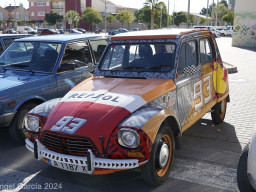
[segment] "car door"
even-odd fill
[[[57,78],[58,93],[58,97],[61,97],[65,95],[69,90],[82,81],[91,76],[91,74],[88,66],[93,64],[92,63],[92,59],[91,55],[87,41],[79,41],[75,42],[72,42],[67,44],[64,51],[62,59],[59,66],[56,78]]]
[[[214,76],[214,65],[216,65],[216,61],[215,52],[213,44],[213,40],[210,36],[208,37],[203,37],[199,39],[199,53],[201,69],[202,76],[201,74],[202,94],[202,108],[205,113],[211,109],[211,108],[215,103],[216,95],[214,86],[214,82],[216,82],[216,76]]]
[[[198,63],[198,44],[196,39],[188,41],[182,43],[179,53],[176,81],[177,89],[177,106],[178,116],[182,130],[184,130],[189,127],[192,123],[193,119],[198,112],[201,106],[200,102],[200,98],[198,96],[202,90],[202,88],[200,85],[200,77],[201,69]]]

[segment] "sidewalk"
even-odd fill
[[[239,69],[239,65],[244,64],[250,64],[255,63],[256,59],[256,49],[248,49],[244,48],[232,47],[232,38],[230,37],[222,37],[216,39],[221,55],[222,59],[224,63],[225,67],[227,67],[229,71],[229,73],[234,73],[238,71]]]

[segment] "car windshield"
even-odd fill
[[[174,66],[175,57],[176,51],[176,44],[169,42],[167,43],[156,43],[134,44],[113,44],[109,46],[107,51],[99,67],[100,70],[105,71],[116,71],[121,72],[119,71],[132,72],[168,72],[172,70]]]
[[[0,66],[4,67],[4,69],[8,69],[28,71],[41,72],[52,72],[54,68],[57,59],[61,48],[61,44],[59,43],[32,42],[14,42],[14,43],[10,45],[8,49],[0,56]]]

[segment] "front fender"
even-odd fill
[[[33,115],[39,116],[43,116],[43,117],[47,118],[49,114],[62,98],[57,98],[50,100],[43,103],[37,106],[30,111],[29,112],[28,114]]]
[[[21,100],[15,107],[13,110],[13,112],[15,112],[25,103],[29,101],[36,100],[43,102],[47,101],[46,100],[46,99],[40,96],[28,96],[30,97],[26,97],[26,98]]]

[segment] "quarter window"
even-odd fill
[[[213,59],[213,54],[211,45],[209,41],[209,39],[200,39],[200,60],[201,64],[205,64],[211,62]]]
[[[96,62],[98,62],[107,44],[107,40],[103,39],[101,40],[91,40],[90,43],[95,56]]]
[[[177,72],[180,74],[182,74],[183,73],[185,68],[191,66],[192,66],[196,67],[198,64],[197,57],[198,59],[197,52],[197,45],[196,41],[190,41],[183,43],[181,48],[179,60]]]
[[[66,47],[65,51],[61,64],[68,64],[66,63],[74,64],[76,69],[77,68],[82,67],[88,65],[86,64],[92,63],[91,55],[90,52],[88,44],[85,42],[74,42],[76,43],[68,44]]]

